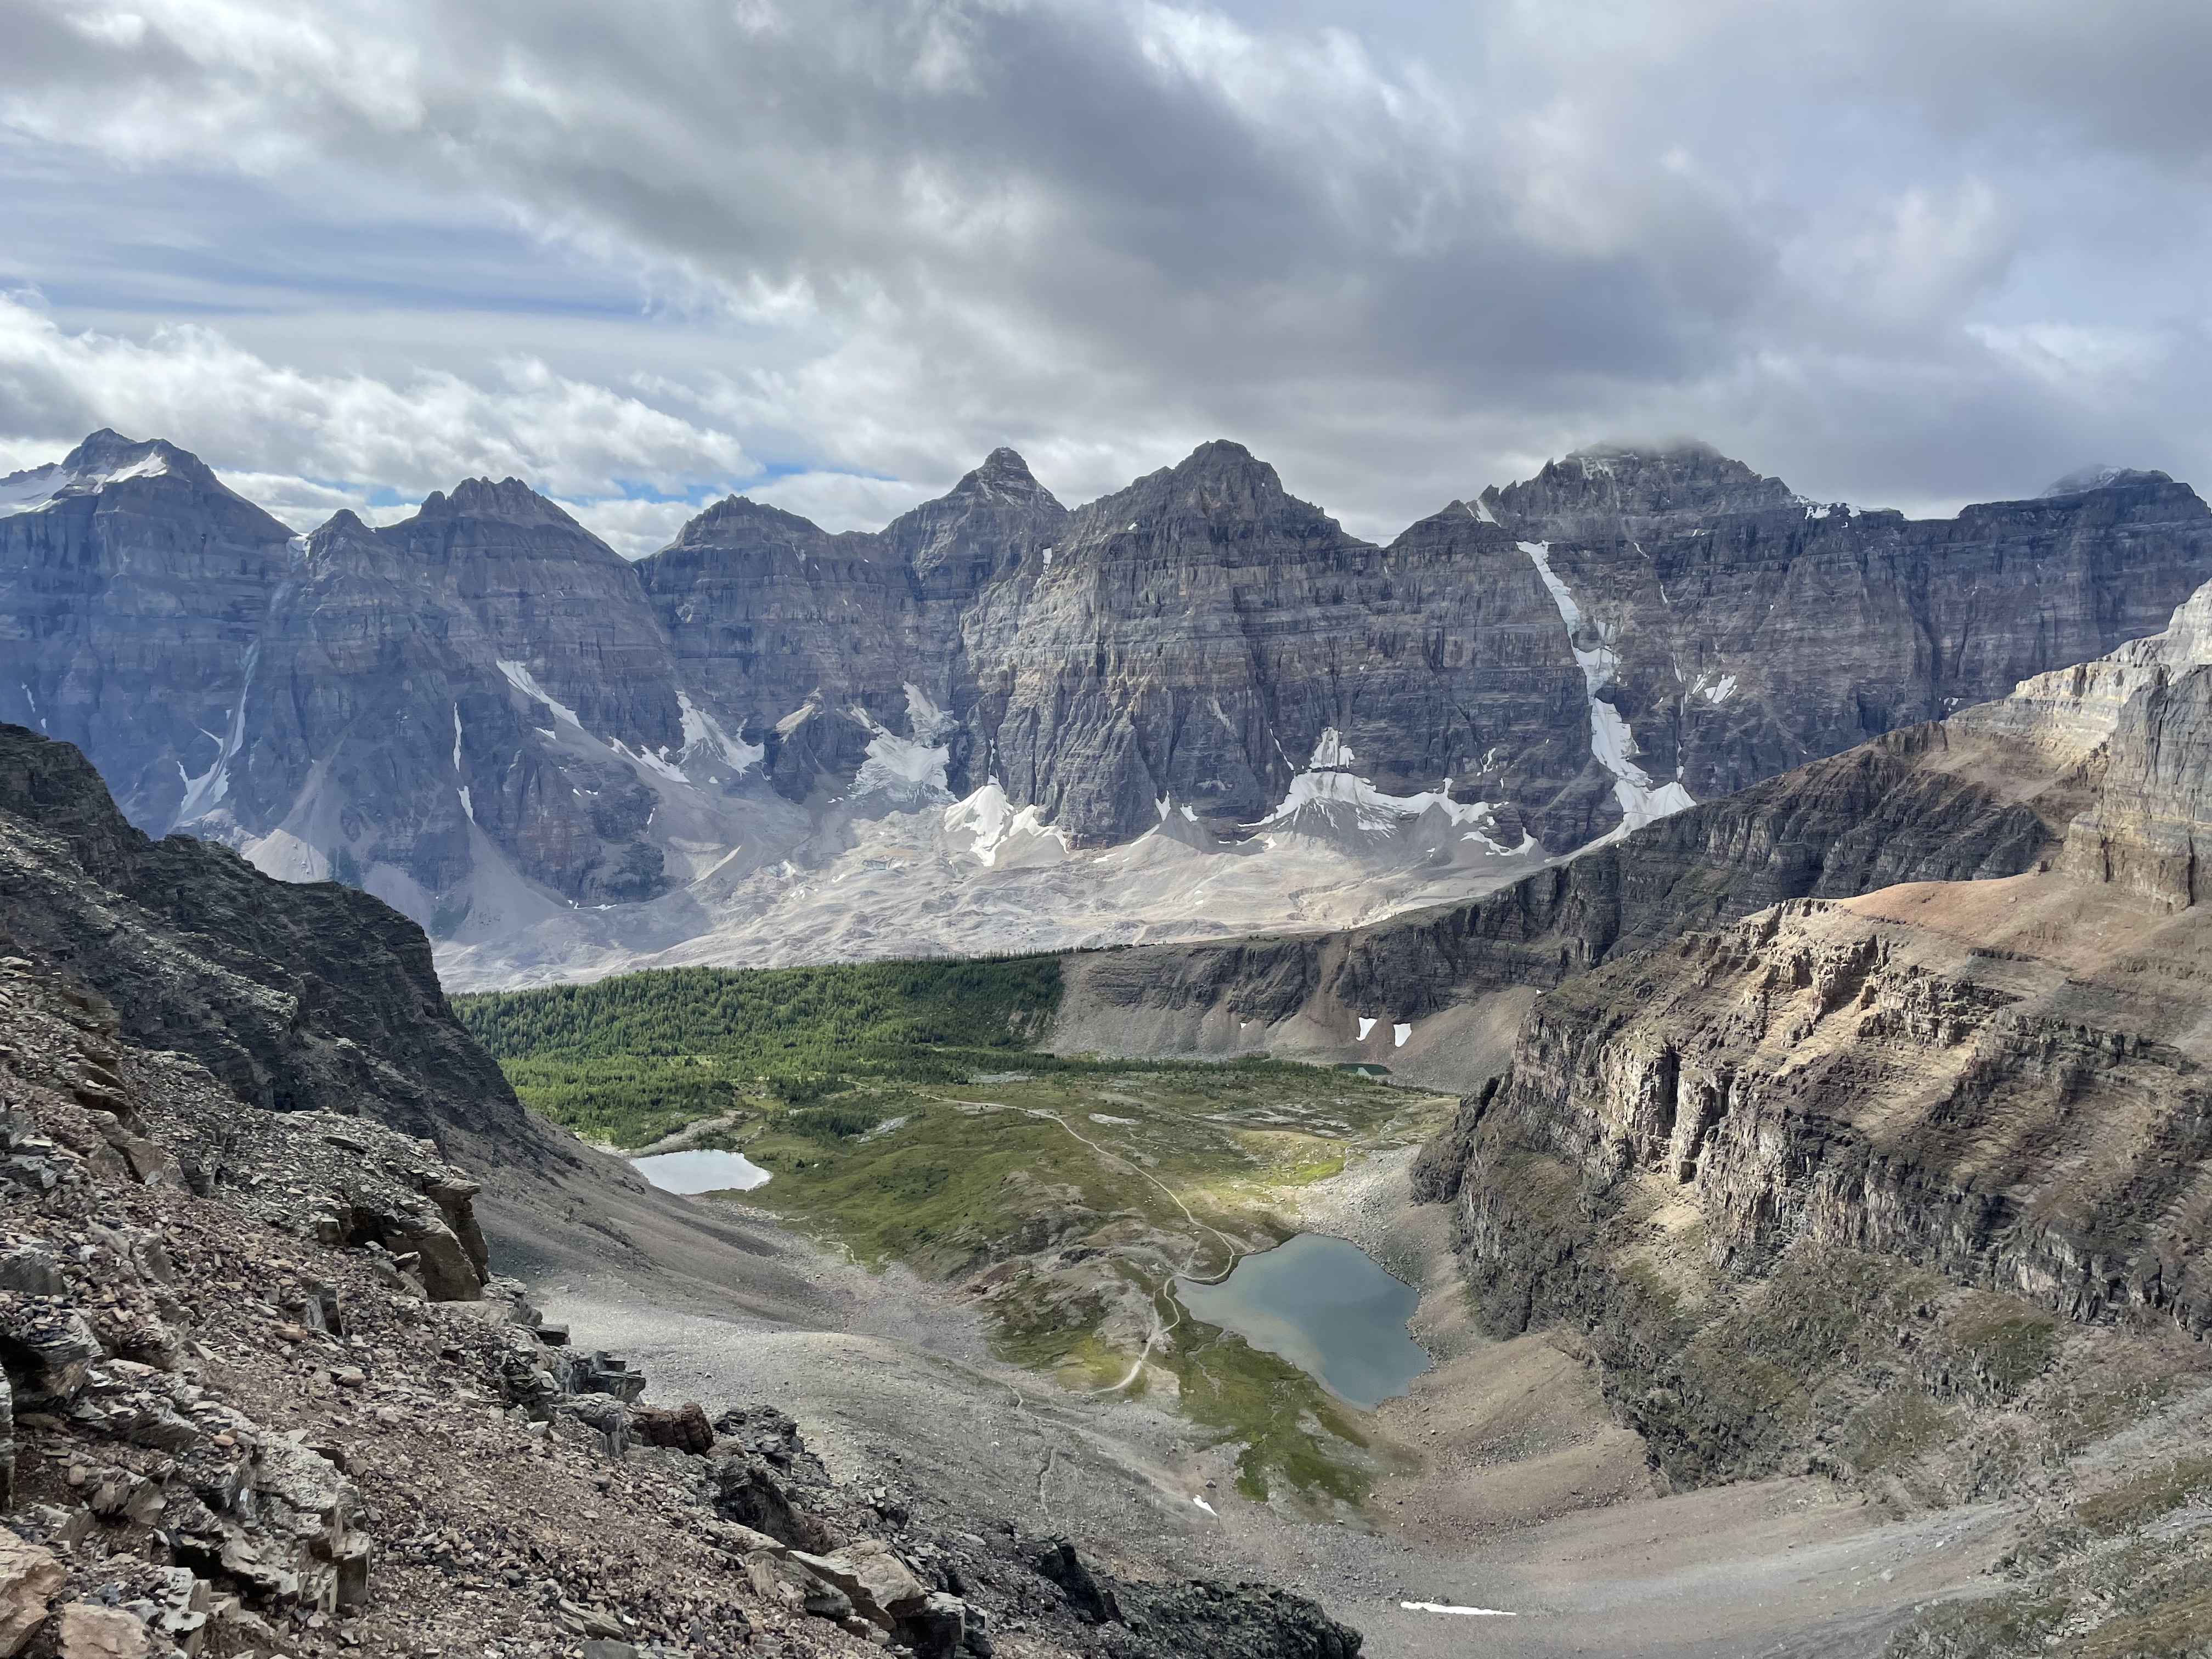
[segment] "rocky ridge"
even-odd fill
[[[574,976],[653,960],[742,959],[761,936],[830,929],[837,956],[1096,943],[1334,922],[1498,886],[1540,862],[2147,634],[2212,570],[2212,514],[2162,474],[2102,475],[2059,494],[1932,521],[1817,505],[1711,451],[1589,452],[1434,515],[1381,548],[1350,536],[1240,446],[1223,441],[1071,514],[1007,450],[877,535],[836,534],[741,497],[716,504],[634,567],[517,482],[471,481],[379,530],[343,514],[296,544],[180,453],[99,434],[60,466],[0,483],[0,586],[33,625],[6,639],[0,713],[83,745],[143,828],[217,836],[286,878],[362,883],[428,927],[471,985]],[[1107,848],[1146,865],[1148,900],[1124,915]],[[135,725],[102,709],[159,690],[177,715]],[[971,893],[992,920],[979,936],[951,921]]]

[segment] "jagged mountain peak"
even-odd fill
[[[1611,443],[1591,446],[1548,463],[1530,480],[1483,492],[1482,501],[1507,520],[1571,518],[1590,514],[1616,514],[1636,520],[1798,508],[1802,501],[1790,487],[1698,441],[1675,440],[1651,445]]]
[[[963,477],[951,493],[1009,492],[1020,495],[1050,495],[1035,477],[1024,457],[1015,449],[1002,446],[993,449],[981,465]]]
[[[325,565],[334,557],[351,550],[371,550],[378,545],[376,532],[349,508],[340,508],[307,537],[307,556],[311,568]]]
[[[111,488],[127,485],[137,508],[158,499],[156,512],[210,510],[232,531],[252,542],[289,542],[293,532],[273,517],[225,485],[198,457],[163,439],[136,441],[107,428],[91,433],[59,461],[0,477],[0,519],[40,513],[103,495]]]
[[[552,524],[580,531],[582,526],[554,501],[511,476],[495,483],[487,477],[467,478],[456,484],[450,493],[434,491],[424,500],[416,517],[419,520],[454,519],[492,519],[525,525]]]
[[[162,439],[136,441],[105,427],[91,434],[63,459],[62,470],[88,483],[96,478],[111,483],[126,477],[161,476],[165,472],[189,477],[197,483],[216,483],[215,477],[198,457]]]
[[[717,532],[739,526],[772,526],[787,532],[816,535],[827,534],[811,520],[769,503],[756,501],[749,496],[732,494],[708,505],[679,528],[674,544],[714,540]]]
[[[929,592],[969,591],[1056,534],[1068,514],[1060,501],[1036,479],[1018,452],[1004,446],[995,448],[945,495],[922,503],[896,519],[881,532],[881,544],[908,566]]]
[[[1279,491],[1281,488],[1279,476],[1271,465],[1259,459],[1245,446],[1232,440],[1217,439],[1200,443],[1185,459],[1170,470],[1170,475],[1181,478],[1224,477],[1247,477]]]
[[[1335,521],[1316,506],[1290,495],[1274,467],[1235,441],[1216,439],[1199,445],[1180,463],[1142,477],[1124,490],[1102,498],[1082,511],[1091,522],[1113,531],[1158,521],[1194,517],[1210,523],[1231,520],[1269,520],[1303,525],[1309,532],[1336,530]]]

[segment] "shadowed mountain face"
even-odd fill
[[[296,539],[176,449],[99,434],[60,465],[0,481],[0,714],[81,744],[139,825],[223,837],[275,874],[360,881],[447,939],[490,945],[530,934],[552,961],[600,914],[647,915],[644,951],[723,929],[776,927],[765,872],[927,867],[933,886],[899,915],[957,911],[966,883],[1012,855],[1078,866],[1080,850],[1174,839],[1176,897],[1137,926],[1213,928],[1199,861],[1237,860],[1236,926],[1299,918],[1291,892],[1425,869],[1474,891],[1540,859],[1655,820],[2149,634],[2212,570],[2212,514],[2162,474],[2099,473],[2035,501],[1975,507],[1948,521],[1818,506],[1710,450],[1583,453],[1370,545],[1285,491],[1272,467],[1226,441],[1071,513],[1007,450],[878,534],[837,533],[741,497],[708,507],[660,552],[632,566],[522,483],[470,480],[383,529],[344,514]],[[849,951],[986,947],[905,921]],[[1073,876],[1054,900],[1079,935],[1086,902]]]
[[[222,485],[198,459],[164,442],[135,443],[106,430],[94,434],[62,461],[0,481],[0,716],[64,735],[97,757],[120,805],[135,822],[161,829],[204,811],[226,747],[234,740],[239,691],[293,559],[291,531]]]
[[[226,848],[179,835],[155,842],[123,820],[95,772],[75,749],[14,725],[0,725],[0,949],[25,955],[72,984],[105,997],[143,1043],[190,1054],[245,1103],[269,1109],[364,1115],[487,1161],[528,1166],[561,1161],[556,1133],[522,1109],[498,1069],[450,1013],[421,929],[368,896],[329,884],[300,887],[270,880]]]

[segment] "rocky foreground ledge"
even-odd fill
[[[1028,1538],[989,1516],[956,1514],[927,1492],[839,1486],[773,1401],[724,1412],[644,1402],[645,1377],[615,1358],[577,1350],[489,1267],[471,1208],[476,1185],[428,1142],[333,1111],[270,1112],[243,1103],[192,1059],[134,1046],[108,1006],[10,956],[0,960],[0,1659],[146,1659],[149,1656],[562,1656],[564,1659],[855,1653],[881,1647],[926,1655],[1352,1659],[1361,1638],[1305,1600],[1265,1586],[1118,1582],[1065,1538]]]

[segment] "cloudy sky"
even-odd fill
[[[2202,0],[0,0],[0,471],[53,458],[94,426],[174,438],[296,525],[362,503],[386,515],[467,473],[518,474],[568,501],[626,552],[647,551],[704,499],[741,489],[842,527],[874,526],[1011,442],[1065,500],[1085,500],[1224,434],[1275,462],[1291,487],[1374,537],[1586,441],[1698,434],[1816,496],[1927,510],[2034,490],[2085,462],[2119,461],[2212,484],[2212,14]]]

